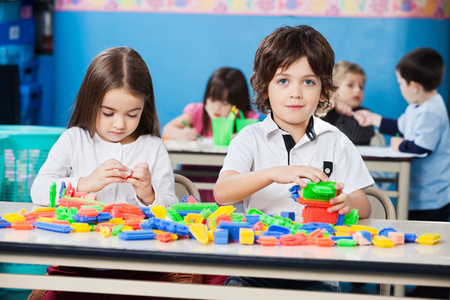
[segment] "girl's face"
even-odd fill
[[[102,139],[108,142],[126,144],[136,141],[136,137],[132,135],[138,126],[144,106],[144,101],[143,97],[137,97],[130,94],[123,88],[117,88],[107,92],[104,97],[96,119],[96,132]]]
[[[268,96],[270,103],[274,121],[283,129],[293,134],[301,135],[305,133],[310,117],[314,113],[321,98],[321,94],[322,84],[320,79],[311,68],[306,57],[304,55],[285,70],[278,68],[274,77],[268,85]]]
[[[231,112],[232,106],[228,101],[224,100],[219,100],[208,98],[206,101],[206,109],[211,111],[209,112],[213,112],[216,117],[227,117],[230,112]]]
[[[342,81],[339,89],[340,95],[339,101],[343,102],[353,108],[359,107],[362,103],[364,96],[364,87],[365,83],[364,76],[354,73],[347,73],[344,77],[343,81]]]

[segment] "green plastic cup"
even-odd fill
[[[235,119],[223,118],[224,117],[219,117],[217,118],[213,118],[212,121],[212,128],[214,145],[223,145],[228,146],[231,140],[234,127],[234,125]]]
[[[236,125],[237,133],[238,133],[245,127],[252,124],[259,122],[259,120],[255,119],[246,118],[244,119],[236,119]]]

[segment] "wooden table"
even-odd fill
[[[409,187],[410,179],[410,167],[412,158],[417,155],[395,152],[388,147],[357,146],[357,148],[361,155],[369,171],[392,172],[397,174],[397,183],[396,181],[397,190],[393,191],[385,191],[388,196],[396,199],[396,211],[397,219],[405,221],[408,217]],[[224,159],[227,153],[227,146],[214,146],[211,139],[206,139],[200,142],[191,141],[166,140],[165,144],[172,162],[176,171],[180,165],[209,166],[223,166]],[[214,188],[214,184],[210,183],[194,182],[198,189],[211,190]]]
[[[115,237],[106,238],[96,232],[63,234],[37,229],[30,231],[16,231],[12,229],[0,229],[0,262],[28,264],[58,265],[97,268],[108,268],[128,270],[193,273],[294,279],[325,280],[348,282],[365,282],[410,285],[421,285],[450,287],[450,223],[440,222],[428,222],[372,220],[363,220],[359,223],[380,229],[390,227],[400,231],[420,235],[424,233],[439,233],[443,239],[436,245],[427,246],[414,243],[396,246],[392,248],[378,248],[374,246],[341,247],[323,248],[314,245],[304,246],[282,246],[266,247],[259,245],[243,245],[236,243],[225,245],[208,244],[204,245],[192,239],[182,239],[169,243],[163,243],[156,240],[146,241],[125,241]],[[54,289],[68,291],[107,293],[130,295],[146,295],[200,299],[300,299],[303,295],[307,299],[330,299],[330,293],[256,288],[202,285],[95,278],[8,274],[0,274],[0,287],[30,289]],[[24,207],[28,212],[38,206],[27,203],[0,202],[0,215],[17,212]],[[375,299],[385,299],[380,296],[341,293],[332,295],[333,299],[359,299],[364,296]]]

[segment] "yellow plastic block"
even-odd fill
[[[217,229],[211,229],[213,230],[209,230],[208,233],[208,238],[209,242],[213,242],[214,240],[214,234],[216,230]]]
[[[5,220],[11,223],[15,223],[17,221],[25,221],[25,217],[17,213],[12,213],[8,214],[5,214],[4,217]]]
[[[109,237],[111,234],[111,229],[108,227],[104,226],[100,226],[99,225],[98,230],[104,237]]]
[[[348,232],[335,232],[335,236],[350,236],[350,233]]]
[[[352,227],[346,226],[338,226],[340,225],[336,226],[333,228],[337,231],[335,232],[342,232],[340,231],[349,232],[354,231],[354,230],[350,228]]]
[[[439,234],[428,233],[424,233],[426,234],[423,234],[416,239],[416,242],[422,245],[432,245],[437,243],[441,238]]]
[[[18,212],[19,214],[23,213],[27,213],[25,209],[23,208]]]
[[[202,215],[201,214],[189,213],[185,216],[184,220],[185,224],[192,223],[200,224],[202,223],[204,219]]]
[[[161,219],[165,219],[166,213],[167,212],[164,206],[160,206],[156,205],[150,209],[154,216]]]
[[[230,215],[234,212],[235,208],[234,206],[221,206],[213,213],[207,218],[209,219],[213,219],[217,216],[223,214]]]
[[[133,231],[133,228],[130,226],[127,225],[123,227],[122,231]]]
[[[253,245],[255,241],[255,234],[253,230],[249,228],[240,228],[239,235],[239,242],[242,244]]]
[[[55,208],[47,207],[43,207],[41,208],[37,208],[32,211],[35,212],[43,212],[50,211],[54,211],[57,209]]]
[[[373,234],[375,235],[378,234],[378,230],[375,228],[363,225],[356,225],[356,224],[351,226],[351,230],[356,232],[357,231],[368,231]]]
[[[381,236],[377,235],[373,237],[372,240],[373,245],[374,245],[381,248],[390,248],[394,247],[394,243],[388,238],[384,236]]]
[[[112,223],[113,223],[117,225],[125,223],[126,222],[122,219],[124,218],[113,218],[111,219],[107,222]]]
[[[193,235],[196,239],[196,240],[205,245],[209,243],[208,232],[206,225],[202,224],[190,224],[189,226],[189,230]]]
[[[45,222],[52,223],[54,221],[59,220],[56,218],[40,217],[38,219],[39,222]]]
[[[215,223],[213,219],[208,219],[207,222],[207,226],[209,230],[213,230],[216,229],[217,225]]]
[[[167,233],[167,231],[157,230],[158,229],[153,229],[153,231],[157,236],[160,233]],[[172,240],[174,241],[178,239],[178,235],[174,233],[171,233]]]
[[[92,226],[86,223],[72,223],[71,226],[72,227],[74,228],[74,232],[90,232],[92,230]]]

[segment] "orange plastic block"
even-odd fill
[[[141,215],[145,217],[139,207],[126,203],[113,203],[115,204],[110,204],[106,205],[102,208],[102,212],[111,212],[113,208],[117,208],[117,210],[121,213],[132,214],[137,215]]]
[[[134,230],[139,230],[140,228],[141,230],[140,225],[142,222],[142,220],[140,219],[135,219],[131,220],[126,220],[124,225],[129,226]]]
[[[217,229],[210,229],[212,230],[208,230],[208,241],[210,242],[214,242],[214,234],[216,230]]]
[[[69,221],[65,220],[57,220],[59,219],[51,221],[51,223],[60,224],[66,225],[70,225]]]
[[[304,235],[297,235],[287,234],[282,236],[281,236],[280,240],[281,244],[289,246],[303,245],[310,244],[305,240],[307,239]]]
[[[256,241],[263,246],[276,246],[278,243],[278,239],[276,237],[272,236],[259,236],[259,239]]]
[[[94,201],[86,199],[76,198],[71,198],[66,196],[59,199],[58,202],[60,205],[68,208],[75,207],[79,209],[82,207],[80,206],[91,205],[98,205],[102,206],[105,204],[104,203],[96,201]]]
[[[56,218],[56,212],[53,208],[53,210],[35,210],[29,213],[29,214],[32,218],[37,219],[40,217],[52,218]]]
[[[121,216],[123,220],[141,220],[145,219],[145,216],[143,215],[139,215],[127,213],[121,213]]]
[[[232,221],[231,216],[230,216],[226,214],[221,214],[216,217],[215,217],[214,221],[215,219],[215,224],[218,226],[219,225],[221,221]]]
[[[91,193],[87,194],[86,193],[83,197],[84,199],[93,200],[95,200],[93,201],[97,200],[97,194]]]
[[[196,240],[205,245],[209,243],[208,232],[206,225],[202,224],[190,224],[189,226],[189,230],[196,239]]]
[[[262,222],[260,221],[256,223],[253,226],[253,230],[257,231],[261,231],[264,230],[265,224]]]
[[[97,217],[99,213],[94,207],[82,207],[84,208],[80,208],[77,213],[79,216],[92,217]]]
[[[389,232],[388,234],[388,238],[396,245],[403,245],[405,240],[405,237],[403,232]]]
[[[173,239],[173,238],[171,234],[167,232],[163,232],[165,233],[158,233],[155,238],[157,239],[161,242],[166,243],[174,240]]]
[[[31,230],[33,229],[33,225],[28,222],[24,220],[17,220],[16,222],[11,224],[11,228],[12,227],[16,230]]]
[[[416,242],[422,245],[432,245],[437,243],[441,238],[439,234],[428,233],[424,233],[426,234],[423,234],[416,239]]]
[[[326,229],[317,229],[313,231],[309,234],[309,237],[316,237],[320,238],[323,237],[324,231],[325,233]]]
[[[381,236],[377,235],[373,237],[372,240],[373,245],[374,245],[381,248],[390,248],[394,247],[394,243],[388,238],[384,236]]]
[[[165,233],[164,234],[169,232],[163,231],[161,230],[153,229],[153,232],[157,235],[161,233]],[[169,233],[170,234],[173,241],[174,241],[178,239],[178,235],[174,233]]]
[[[239,233],[239,242],[242,244],[253,245],[255,240],[255,234],[253,230],[254,229],[246,228],[240,228]]]
[[[320,247],[331,247],[335,245],[335,242],[329,238],[321,238],[317,240],[317,245]]]

